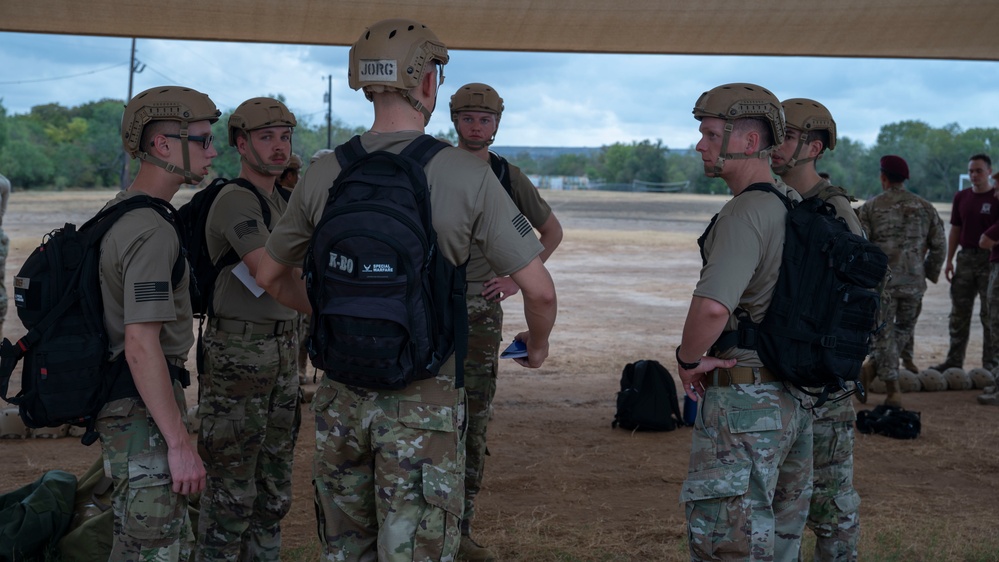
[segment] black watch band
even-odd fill
[[[682,369],[687,370],[692,370],[698,367],[701,361],[700,358],[695,362],[691,363],[684,362],[679,356],[680,348],[678,345],[675,352],[675,356],[677,363]]]

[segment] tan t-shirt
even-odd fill
[[[461,264],[469,257],[472,245],[477,245],[483,252],[490,267],[500,275],[508,275],[523,268],[541,252],[542,247],[526,219],[518,210],[485,162],[458,148],[445,148],[432,159],[425,169],[431,194],[432,217],[442,255],[453,264]],[[335,155],[331,154],[318,160],[309,167],[299,186],[293,191],[287,210],[278,222],[266,244],[267,253],[279,263],[293,267],[301,267],[314,228],[321,218],[332,183],[341,170]],[[369,131],[361,136],[363,147],[369,152],[384,150],[398,154],[421,134],[414,131],[378,134]]]
[[[241,259],[247,254],[265,245],[269,234],[257,196],[245,187],[229,183],[221,189],[208,214],[206,225],[206,242],[213,261],[217,261],[232,248]],[[279,303],[265,292],[258,297],[232,272],[240,263],[223,267],[216,281],[213,296],[213,308],[216,316],[221,318],[259,323],[267,323],[295,319],[297,312]],[[286,209],[288,205],[276,188],[269,194],[260,192],[269,207],[272,228]]]
[[[737,330],[738,320],[734,313],[737,308],[747,311],[752,322],[761,322],[769,306],[780,268],[785,234],[786,207],[774,193],[758,191],[745,191],[723,205],[705,241],[704,250],[707,263],[702,267],[694,295],[714,300],[725,306],[731,314],[724,330]],[[739,366],[763,367],[756,351],[732,348],[716,354],[721,358],[737,358]],[[782,185],[782,190],[793,200],[800,200],[800,196],[791,188]]]
[[[108,332],[110,350],[114,358],[124,350],[124,328],[128,323],[161,322],[160,343],[166,357],[186,360],[194,341],[193,324],[189,291],[189,268],[184,266],[184,273],[178,286],[174,287],[171,282],[174,267],[180,251],[180,245],[176,229],[154,209],[144,208],[131,211],[120,218],[111,228],[101,243],[100,278],[106,328]],[[106,207],[140,194],[132,191],[120,192]]]
[[[511,182],[511,196],[517,208],[527,219],[532,227],[536,228],[544,224],[551,215],[551,208],[541,196],[538,190],[522,171],[516,166],[509,164],[509,171]],[[477,285],[497,276],[478,247],[473,245],[471,251],[471,256],[467,268],[467,279],[470,284],[474,283]],[[476,291],[474,287],[470,286],[470,294],[477,294],[481,293],[481,287]]]
[[[432,220],[442,255],[456,266],[468,260],[473,245],[481,249],[490,267],[501,275],[507,275],[523,268],[539,254],[543,248],[526,219],[518,210],[486,162],[458,148],[450,147],[442,150],[429,162],[425,169],[431,196]],[[312,164],[292,194],[288,209],[278,222],[266,244],[266,251],[276,261],[290,267],[302,265],[315,226],[321,219],[330,189],[340,170],[337,158],[331,153]],[[383,150],[399,154],[421,133],[413,131],[377,134],[369,131],[361,136],[363,147],[369,152]],[[454,355],[441,368],[442,375],[454,375]]]

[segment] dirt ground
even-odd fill
[[[621,370],[625,363],[644,358],[658,359],[670,369],[699,265],[695,239],[726,197],[598,192],[545,192],[565,230],[564,242],[548,263],[559,294],[559,312],[548,361],[539,370],[526,370],[509,361],[502,362],[494,419],[489,427],[489,461],[474,528],[479,541],[495,549],[502,560],[682,560],[686,558],[684,513],[677,496],[686,471],[690,439],[689,430],[649,434],[610,429]],[[999,560],[999,541],[996,537],[999,409],[976,404],[977,390],[905,394],[904,406],[922,413],[923,433],[916,441],[901,441],[857,434],[855,484],[862,498],[861,560]],[[6,274],[7,288],[22,261],[45,233],[67,221],[80,223],[113,194],[66,191],[59,193],[14,192],[3,226],[12,241]],[[55,468],[81,474],[99,454],[97,446],[85,448],[75,438],[0,441],[0,491],[16,488]],[[296,452],[294,504],[283,531],[288,560],[316,560],[316,542],[310,479],[314,421],[307,415]],[[916,333],[916,363],[923,367],[941,361],[947,345],[948,284],[930,286]],[[505,340],[525,328],[518,297],[506,301]],[[981,328],[974,325],[966,368],[980,366]],[[16,338],[23,332],[12,305],[5,322],[5,335]],[[874,407],[884,396],[873,395],[868,405],[856,404],[858,409]],[[174,202],[185,200],[192,194],[185,190]],[[947,206],[939,207],[946,222]]]

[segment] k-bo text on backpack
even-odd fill
[[[838,218],[833,206],[817,197],[810,198],[796,204],[769,184],[753,184],[746,191],[768,191],[778,196],[788,210],[781,267],[770,305],[761,323],[752,323],[745,311],[737,310],[739,330],[724,333],[715,345],[719,350],[734,346],[757,350],[764,365],[784,380],[819,398],[816,405],[821,405],[831,393],[847,389],[846,381],[858,381],[862,363],[868,354],[871,337],[876,328],[880,303],[879,285],[887,274],[887,257],[881,249],[861,236],[852,233],[844,221]]]
[[[465,267],[452,265],[441,255],[432,221],[429,189],[423,168],[436,153],[447,145],[425,134],[415,140],[399,155],[383,151],[367,154],[357,136],[335,150],[342,170],[330,189],[326,207],[312,237],[304,266],[308,294],[313,309],[309,350],[314,365],[336,381],[369,388],[400,389],[414,381],[434,377],[452,354],[456,355],[457,385],[463,384],[461,369],[467,345],[467,312],[465,304]]]
[[[679,407],[677,390],[672,376],[666,368],[655,360],[642,360],[626,365],[623,370],[620,383],[621,389],[617,396],[617,408],[612,427],[619,426],[628,430],[651,431],[671,431],[684,424],[683,417]]]
[[[271,215],[269,205],[257,189],[248,181],[242,178],[227,180],[223,178],[217,178],[209,185],[194,195],[191,200],[180,207],[177,212],[181,220],[182,245],[187,249],[187,256],[191,265],[192,275],[189,287],[193,314],[200,320],[199,325],[196,356],[197,371],[204,374],[203,333],[204,323],[207,318],[214,315],[212,300],[216,281],[222,268],[240,262],[240,257],[232,248],[215,263],[212,259],[207,245],[206,228],[209,213],[214,202],[222,188],[231,183],[247,189],[256,195],[260,205],[266,229],[271,230]]]
[[[48,234],[26,260],[14,279],[15,303],[19,318],[28,332],[13,345],[6,337],[0,345],[0,388],[4,400],[19,407],[19,413],[25,424],[31,428],[54,427],[66,424],[89,428],[80,441],[88,445],[98,438],[93,429],[96,416],[116,388],[117,374],[128,370],[113,367],[109,359],[109,342],[105,326],[99,275],[100,242],[113,224],[128,211],[144,207],[153,208],[173,223],[174,209],[167,202],[138,194],[100,212],[78,229],[71,223]],[[23,357],[21,389],[14,397],[7,397],[12,371]],[[174,268],[174,284],[178,283],[187,265],[181,254]]]

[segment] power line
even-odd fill
[[[0,82],[0,85],[22,84],[61,80],[93,74],[119,67],[127,65],[128,63],[123,62],[114,65],[99,69],[76,74],[57,77],[12,81],[4,81]]]

